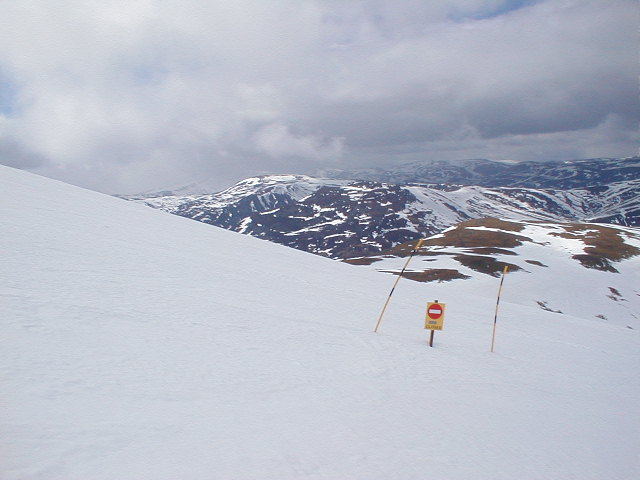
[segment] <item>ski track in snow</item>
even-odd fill
[[[508,281],[499,316],[496,354],[488,353],[497,282],[487,283],[486,292],[404,281],[398,286],[379,335],[371,331],[393,280],[390,276],[325,259],[1,166],[2,282],[0,297],[4,311],[0,367],[2,385],[0,478],[5,479],[365,479],[629,479],[639,477],[638,331],[587,319],[550,313],[509,301]],[[436,298],[447,305],[444,331],[435,333],[435,348],[428,349],[422,323],[426,302]]]

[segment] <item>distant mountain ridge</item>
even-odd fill
[[[336,179],[366,180],[399,184],[413,183],[471,185],[490,187],[500,187],[505,186],[531,188],[571,189],[606,185],[640,178],[640,156],[623,158],[600,158],[564,161],[538,162],[510,162],[481,159],[465,160],[457,162],[435,161],[424,161],[407,163],[391,168],[374,168],[343,170],[339,169],[328,169],[319,171],[320,176]]]
[[[564,182],[585,182],[587,178],[626,179],[592,186],[568,189],[546,188],[464,186],[441,184],[402,183],[398,184],[359,180],[316,178],[303,175],[268,175],[246,179],[221,192],[204,195],[133,196],[129,199],[179,215],[313,253],[335,258],[348,258],[379,253],[398,244],[434,234],[463,221],[475,218],[494,217],[524,221],[566,222],[585,221],[635,226],[640,225],[640,169],[636,166],[637,159],[605,160],[598,172],[591,161],[572,162],[570,167],[572,175],[566,169]],[[480,163],[474,163],[476,173],[480,168]],[[578,168],[588,165],[584,172]]]

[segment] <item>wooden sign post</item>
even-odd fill
[[[430,330],[429,346],[433,348],[433,344],[434,334],[435,330],[443,330],[444,322],[444,314],[446,305],[438,302],[438,299],[433,302],[428,303],[425,321],[425,327],[423,328]]]

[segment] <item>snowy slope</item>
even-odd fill
[[[1,341],[0,477],[4,480],[201,479],[601,479],[629,479],[638,477],[638,331],[598,321],[551,313],[503,298],[496,353],[488,353],[496,283],[475,291],[404,281],[397,288],[380,334],[370,332],[390,286],[389,276],[279,246],[5,167],[0,167],[0,233],[3,325]],[[426,348],[422,320],[425,302],[437,298],[448,305],[445,330],[436,334],[436,348]]]
[[[501,220],[487,218],[462,223],[428,239],[417,252],[404,275],[411,279],[426,282],[450,282],[455,285],[441,287],[455,291],[463,290],[470,292],[491,288],[506,265],[509,269],[506,294],[511,301],[526,306],[591,319],[640,330],[640,229],[598,224],[534,223]],[[397,275],[402,266],[399,256],[405,257],[416,246],[414,242],[399,246],[383,255],[350,259],[354,265],[370,265],[370,269]]]

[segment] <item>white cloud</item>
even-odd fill
[[[636,150],[633,133],[638,117],[636,57],[638,5],[632,0],[590,1],[560,0],[533,1],[467,0],[393,2],[382,0],[344,2],[336,0],[220,1],[64,1],[24,0],[0,3],[0,82],[10,83],[10,108],[0,112],[0,162],[21,166],[106,191],[136,191],[203,176],[218,178],[221,187],[232,180],[264,171],[308,171],[322,162],[393,162],[407,159],[511,156],[516,159],[589,156],[594,152],[610,155],[628,155]]]
[[[305,159],[322,160],[322,159],[337,160],[342,156],[344,139],[340,138],[323,139],[317,136],[312,135],[300,136],[293,135],[288,127],[282,124],[269,124],[257,131],[254,137],[255,143],[259,151],[263,151],[272,157],[277,158],[293,156]]]

